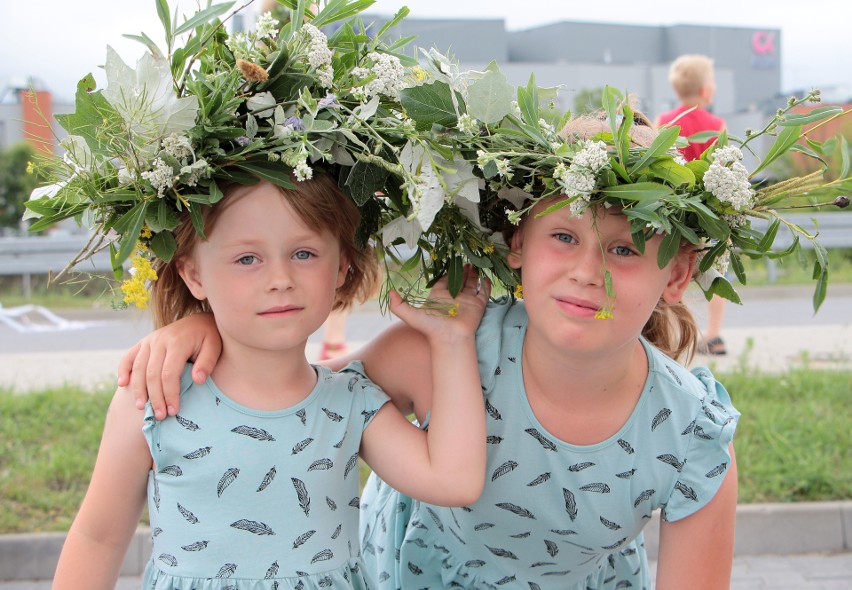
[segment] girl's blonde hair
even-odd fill
[[[346,309],[355,301],[363,302],[376,292],[381,278],[378,258],[370,245],[361,247],[356,244],[356,231],[360,221],[359,210],[353,201],[345,195],[329,175],[316,172],[312,180],[298,181],[291,177],[297,188],[293,190],[275,187],[307,227],[316,232],[326,231],[336,238],[340,246],[340,256],[348,262],[348,269],[344,283],[337,290],[333,310]],[[157,259],[153,265],[158,277],[151,287],[151,304],[155,327],[159,328],[194,313],[211,311],[207,302],[197,300],[185,285],[178,271],[181,263],[191,255],[200,238],[188,215],[184,212],[180,225],[173,231],[178,247],[169,263]],[[231,197],[241,185],[231,184],[221,187],[226,197],[215,205],[201,208],[205,235],[211,235],[222,212],[234,201]]]
[[[682,302],[670,304],[661,297],[642,331],[642,335],[652,344],[673,359],[689,362],[695,352],[700,332],[697,324],[689,308]],[[560,132],[561,136],[574,141],[588,140],[598,133],[610,131],[605,112],[570,119]],[[650,146],[657,134],[650,120],[641,112],[635,110],[631,135],[631,142],[637,146],[646,147]],[[511,235],[517,228],[513,225],[504,235],[507,244],[511,242]],[[692,245],[685,242],[683,255],[691,255]]]

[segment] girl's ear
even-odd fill
[[[199,275],[198,269],[192,256],[187,257],[183,257],[175,261],[178,272],[183,281],[194,297],[200,301],[206,300],[206,294]]]
[[[348,258],[341,253],[336,284],[337,289],[341,288],[345,284],[350,268],[350,264]]]
[[[510,251],[507,255],[507,262],[510,268],[516,269],[516,270],[521,268],[521,253],[523,241],[523,226],[521,225],[516,229],[512,235],[509,246],[510,246]]]
[[[693,277],[697,261],[697,253],[691,250],[679,253],[671,262],[669,281],[664,290],[662,297],[667,303],[672,304],[680,302],[686,289]]]

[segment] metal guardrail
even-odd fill
[[[86,242],[88,236],[5,238],[0,238],[0,275],[19,275],[23,277],[60,272]],[[818,241],[827,249],[840,248],[852,248],[852,214],[842,213],[819,213],[815,214],[799,213],[784,216],[790,221],[797,224],[810,233],[815,233],[819,227]],[[80,264],[75,269],[84,272],[111,272],[111,267],[108,253],[104,251]],[[776,238],[775,249],[781,250],[792,244],[793,234],[787,227],[782,225]],[[756,228],[765,229],[768,225],[768,221],[756,219],[751,222]],[[773,282],[774,261],[769,261],[770,269],[770,282]],[[810,247],[810,242],[806,240],[800,241],[804,247]]]

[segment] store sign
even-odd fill
[[[772,31],[755,31],[752,36],[751,42],[752,52],[752,68],[769,69],[778,67],[778,63],[776,43],[776,32]]]

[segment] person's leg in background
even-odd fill
[[[346,340],[346,326],[349,310],[333,310],[323,325],[323,338],[320,356],[320,360],[326,360],[348,352]]]

